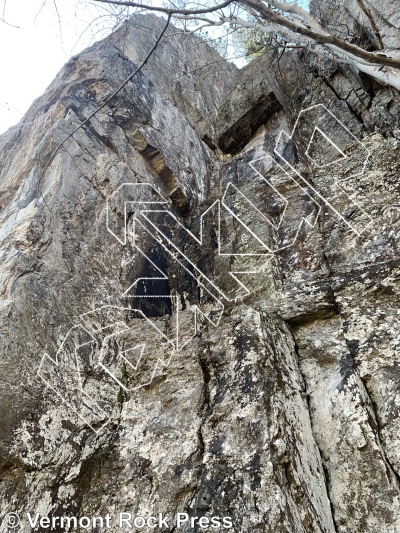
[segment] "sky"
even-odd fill
[[[0,0],[0,18],[7,22],[0,21],[0,134],[19,121],[28,109],[34,99],[42,94],[68,59],[99,39],[104,38],[112,29],[115,19],[109,16],[109,10],[114,9],[106,4],[99,4],[97,8],[90,0]],[[244,63],[243,58],[234,59],[234,53],[231,58],[240,68]],[[163,0],[151,0],[156,4]],[[308,0],[302,0],[304,4],[308,5]]]
[[[18,123],[33,101],[43,93],[68,59],[112,31],[116,19],[109,15],[114,8],[105,4],[94,5],[92,0],[0,0],[0,23],[0,134],[13,125]],[[162,3],[162,0],[151,0],[152,4]]]
[[[105,36],[108,28],[110,32],[113,23],[111,18],[103,19],[96,24],[89,25],[99,14],[105,14],[84,1],[60,0],[56,3],[52,0],[9,0],[4,4],[4,0],[0,0],[0,17],[5,19],[7,23],[0,21],[0,134],[20,120],[34,99],[42,94],[61,68],[71,56],[85,48],[97,39]],[[96,34],[100,26],[105,30]],[[7,24],[14,24],[18,29]],[[55,5],[59,12],[58,16]]]

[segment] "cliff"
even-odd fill
[[[56,147],[121,85],[146,56],[165,21],[150,15],[133,17],[116,32],[68,62],[42,97],[36,100],[20,124],[0,137],[0,232],[1,274],[0,321],[1,372],[0,387],[0,531],[9,531],[7,513],[18,513],[21,531],[47,531],[45,525],[33,527],[26,515],[91,517],[126,512],[145,517],[162,513],[166,520],[156,531],[202,531],[205,523],[174,522],[177,512],[193,517],[229,517],[234,532],[290,532],[393,533],[400,530],[399,315],[399,94],[348,69],[296,50],[279,57],[270,52],[239,71],[199,39],[171,27],[144,69],[84,126],[65,141],[52,160]]]

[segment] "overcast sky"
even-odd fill
[[[115,19],[106,11],[114,8],[104,4],[93,6],[90,0],[0,0],[0,15],[6,22],[0,22],[0,134],[19,121],[28,109],[34,99],[42,94],[68,59],[99,39],[104,38],[112,29]],[[231,58],[239,67],[244,64],[243,58],[235,59],[234,51]],[[209,30],[211,35],[220,36],[220,30]],[[162,4],[162,0],[152,0],[153,5]]]
[[[99,28],[94,25],[88,29],[89,23],[96,18],[96,9],[81,1],[76,9],[74,0],[57,1],[61,23],[59,21],[53,0],[7,0],[4,17],[8,23],[19,26],[19,28],[12,27],[0,21],[0,133],[17,123],[35,98],[41,95],[63,65],[69,58],[93,42],[94,34]],[[0,17],[3,16],[3,0],[0,0]],[[100,38],[105,36],[104,32],[95,37]],[[109,29],[112,24],[110,19],[107,24]]]

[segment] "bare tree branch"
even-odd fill
[[[223,3],[201,9],[170,9],[166,7],[151,6],[147,4],[129,1],[105,0],[93,0],[97,2],[125,6],[139,7],[151,11],[192,16],[211,13],[222,9],[232,4],[238,5],[256,11],[262,19],[268,22],[267,31],[275,30],[278,34],[281,28],[285,28],[293,33],[309,39],[314,43],[329,47],[335,54],[339,49],[343,62],[343,52],[350,54],[350,61],[363,61],[366,65],[391,67],[400,70],[400,60],[387,54],[376,52],[370,52],[358,46],[336,36],[323,29],[312,16],[296,4],[290,4],[276,0],[271,0],[266,4],[260,0],[227,0]],[[231,19],[240,25],[245,26],[246,21],[231,15]],[[229,22],[229,17],[221,17],[225,22]],[[289,15],[287,16],[279,14],[278,10]],[[303,43],[309,46],[310,42]],[[263,27],[257,27],[262,31]]]
[[[369,52],[357,46],[326,32],[320,33],[297,24],[288,18],[281,16],[265,6],[260,0],[239,0],[243,5],[247,5],[257,10],[265,19],[277,25],[288,29],[305,37],[312,39],[316,43],[336,47],[345,52],[349,53],[354,57],[361,59],[372,65],[381,65],[400,69],[400,60],[378,53]]]
[[[0,21],[11,27],[13,27],[17,29],[21,28],[20,27],[16,25],[10,23],[6,20],[5,15],[7,3],[7,0],[4,0],[3,4],[2,17],[0,17]]]
[[[61,19],[57,4],[56,0],[53,0],[54,9],[55,9],[57,16],[58,20],[58,24],[59,28],[60,36],[61,47],[64,53],[65,53],[63,40],[62,25]]]
[[[365,14],[369,20],[378,42],[381,49],[384,49],[384,44],[377,25],[373,16],[371,12],[366,6],[363,1],[364,0],[356,0],[359,6]]]
[[[20,29],[20,26],[16,25],[10,23],[4,19],[0,17],[0,21],[11,27],[18,29]]]
[[[187,9],[169,9],[164,7],[150,6],[142,3],[127,1],[105,0],[93,0],[99,3],[104,3],[116,5],[132,7],[136,7],[144,9],[151,11],[159,12],[173,15],[175,14],[188,15],[205,14],[214,12],[227,7],[235,1],[233,0],[227,0],[223,3],[212,6],[205,8],[195,10]]]

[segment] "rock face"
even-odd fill
[[[365,44],[375,49],[388,48],[398,48],[400,33],[400,17],[399,13],[400,3],[398,0],[394,0],[390,2],[373,2],[370,0],[335,0],[323,1],[311,0],[310,4],[310,8],[314,15],[322,22],[323,26],[328,28],[332,32],[343,38],[360,42],[364,41]]]
[[[110,37],[70,60],[20,124],[0,137],[0,247],[1,255],[0,344],[1,348],[0,413],[0,531],[9,531],[10,512],[20,515],[19,531],[48,531],[46,522],[32,526],[28,516],[111,517],[112,531],[132,531],[127,523],[118,528],[119,512],[145,517],[162,513],[165,523],[142,531],[203,531],[208,520],[176,523],[176,513],[215,519],[213,530],[244,532],[400,532],[399,311],[399,165],[398,95],[353,72],[295,51],[278,59],[267,55],[239,71],[197,38],[170,28],[146,67],[92,119],[65,142],[51,161],[55,148],[112,93],[144,59],[165,22],[153,16],[135,16]],[[68,531],[58,521],[53,530]]]

